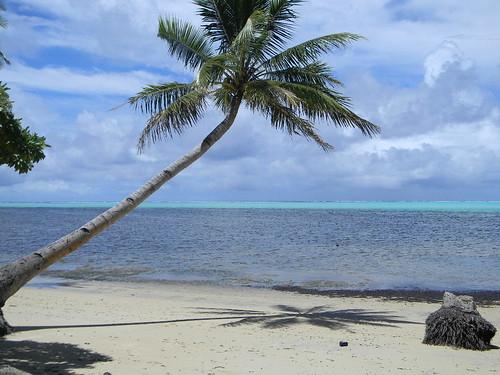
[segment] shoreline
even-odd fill
[[[366,298],[373,298],[385,300],[415,302],[438,303],[442,300],[443,293],[447,291],[457,295],[471,295],[478,306],[485,306],[500,305],[500,290],[423,289],[414,288],[360,289],[329,289],[309,288],[293,285],[256,286],[252,285],[234,285],[218,283],[217,282],[180,280],[150,280],[146,279],[126,280],[94,280],[64,277],[60,276],[55,277],[41,274],[26,286],[37,288],[53,288],[71,286],[80,283],[90,282],[138,284],[165,286],[173,285],[204,286],[211,286],[217,288],[235,288],[273,290],[307,295],[311,295],[331,297]]]
[[[456,374],[458,369],[491,374],[500,368],[498,350],[479,352],[432,346],[422,344],[425,327],[423,323],[428,315],[439,308],[439,303],[390,300],[384,298],[313,295],[259,288],[202,285],[85,281],[77,281],[55,288],[24,288],[8,300],[3,312],[17,332],[0,340],[0,365],[10,365],[31,373],[124,374],[273,374],[336,373],[369,374]],[[495,325],[500,327],[500,306],[493,305],[486,308],[479,306],[480,313]],[[497,334],[491,344],[499,346],[500,340]],[[339,347],[339,341],[348,341],[348,347]]]

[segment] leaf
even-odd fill
[[[279,81],[293,83],[301,83],[325,88],[329,87],[342,86],[340,81],[333,77],[331,68],[326,64],[318,62],[314,62],[305,66],[295,66],[284,69],[272,70],[262,74],[269,79]]]
[[[133,106],[137,110],[138,108],[141,112],[149,114],[155,114],[165,109],[181,97],[186,94],[194,90],[194,84],[190,83],[189,84],[183,83],[173,82],[159,85],[148,85],[140,92],[128,100],[129,104]]]
[[[269,19],[268,23],[269,39],[269,45],[271,49],[275,51],[281,48],[283,48],[286,42],[291,39],[297,14],[294,8],[304,2],[301,0],[271,0],[269,6]]]
[[[229,53],[224,53],[211,57],[204,62],[197,73],[196,83],[201,86],[208,88],[213,85],[221,83],[224,79],[233,75],[233,72],[237,70],[237,62],[235,56]]]
[[[278,69],[285,69],[294,67],[307,65],[317,60],[320,55],[331,51],[335,49],[345,47],[354,41],[361,39],[363,38],[356,34],[348,33],[338,33],[324,36],[309,40],[293,47],[289,48],[282,52],[277,54],[264,63],[265,68]]]
[[[315,142],[326,152],[334,148],[322,139],[311,122],[306,119],[300,117],[293,109],[294,106],[285,91],[278,87],[274,87],[272,83],[260,81],[248,85],[244,98],[247,104],[252,110],[261,112],[266,118],[270,119],[272,125],[276,128],[285,131],[291,135],[300,135]]]
[[[312,85],[283,82],[274,82],[273,84],[291,92],[300,100],[296,110],[313,121],[320,119],[326,120],[338,127],[350,127],[359,129],[363,135],[372,137],[380,132],[380,128],[376,125],[362,118],[350,110],[350,98],[341,95],[333,90],[326,88],[316,87]]]
[[[210,40],[206,38],[202,31],[197,29],[188,23],[175,18],[160,18],[159,23],[158,35],[161,39],[166,40],[169,45],[169,52],[183,62],[185,66],[195,69],[202,65],[208,58],[212,56],[211,45]]]
[[[138,144],[139,151],[143,151],[146,145],[156,142],[163,139],[168,136],[171,137],[175,134],[181,134],[187,127],[191,127],[195,125],[203,113],[206,107],[206,92],[197,90],[193,90],[180,97],[164,109],[159,112],[152,115],[148,121],[140,137]]]
[[[267,11],[269,0],[195,0],[194,2],[199,8],[198,14],[202,17],[203,27],[207,34],[213,42],[219,44],[218,52],[226,52],[254,12],[259,11]]]

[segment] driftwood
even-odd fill
[[[496,332],[496,328],[479,314],[473,301],[471,296],[456,296],[445,291],[442,308],[430,314],[426,321],[426,329],[423,343],[434,345],[442,345],[475,350],[486,350],[491,348],[490,342]]]

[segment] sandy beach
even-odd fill
[[[356,298],[304,295],[273,290],[180,284],[78,282],[57,288],[25,288],[8,301],[4,311],[11,324],[17,328],[17,332],[0,341],[0,362],[37,374],[207,374],[493,374],[500,371],[500,351],[495,349],[485,352],[466,351],[443,347],[432,347],[421,344],[425,327],[423,323],[427,315],[439,307],[437,303],[390,301],[373,298]],[[498,327],[500,323],[500,306],[478,308],[482,315]],[[348,341],[348,347],[339,347],[339,341]],[[492,343],[498,346],[500,341],[497,334]]]

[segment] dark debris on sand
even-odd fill
[[[293,292],[303,294],[320,295],[334,297],[372,298],[376,298],[388,300],[414,302],[441,303],[444,290],[398,290],[392,289],[370,290],[321,290],[304,288],[297,286],[284,285],[272,287],[275,290]],[[500,291],[451,291],[455,294],[466,294],[474,297],[474,301],[480,306],[484,307],[500,305]]]

